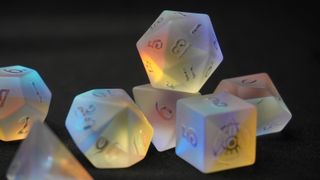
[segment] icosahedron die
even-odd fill
[[[209,16],[205,14],[196,13],[192,13],[164,10],[157,19],[140,39],[137,43],[137,47],[141,58],[144,65],[152,86],[158,88],[194,93],[198,92],[203,85],[211,75],[221,62],[223,58],[218,41],[214,32]]]

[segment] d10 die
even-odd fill
[[[50,91],[38,73],[34,70],[26,67],[20,66],[12,66],[0,68],[0,139],[4,141],[10,141],[15,140],[24,139],[27,135],[33,122],[37,120],[44,121],[47,115],[50,103],[51,97],[51,93]]]
[[[152,86],[158,88],[194,93],[198,92],[203,85],[221,62],[223,58],[220,48],[211,23],[209,16],[205,14],[180,12],[176,11],[166,11],[168,10],[162,12],[158,18],[136,44],[141,58],[144,65]]]
[[[117,168],[128,167],[136,163],[144,158],[148,150],[153,134],[153,129],[143,114],[135,104],[132,99],[128,96],[126,92],[121,89],[97,89],[86,92],[75,97],[66,120],[66,126],[75,143],[93,165],[98,168]]]
[[[183,98],[193,96],[200,95],[200,93],[188,93],[168,90],[160,89],[153,88],[149,83],[145,85],[137,86],[133,88],[134,99],[144,113],[154,129],[154,135],[152,141],[158,151],[163,151],[175,147],[176,143],[176,104],[177,100]]]
[[[254,106],[228,93],[220,93],[196,97],[192,97],[178,100],[177,107],[177,137],[176,154],[204,173],[214,172],[253,164],[255,160],[256,137],[256,122],[257,114]]]
[[[259,73],[261,74],[256,74],[233,78],[222,80],[216,89],[215,92],[225,91],[246,100],[256,106],[258,112],[257,131],[257,135],[261,135],[278,132],[282,130],[290,120],[292,116],[289,110],[282,99],[271,79],[266,73]]]

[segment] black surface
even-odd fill
[[[152,1],[142,2],[135,1],[127,2],[118,1],[113,3],[106,1],[102,4],[66,1],[61,4],[53,1],[37,3],[28,1],[22,2],[11,1],[0,5],[0,66],[5,66],[19,64],[37,69],[53,93],[53,98],[46,122],[50,127],[96,179],[146,179],[152,177],[156,179],[170,178],[201,179],[259,179],[320,178],[320,134],[319,130],[320,124],[318,113],[319,105],[319,81],[320,55],[318,30],[316,26],[319,22],[315,17],[316,5],[305,2],[293,4],[263,2],[257,3],[197,1],[177,2]],[[126,169],[106,170],[95,169],[83,156],[72,141],[64,126],[65,119],[74,96],[82,92],[95,88],[122,88],[131,94],[132,87],[149,82],[135,46],[136,42],[160,13],[165,9],[208,13],[212,19],[224,56],[224,61],[202,89],[202,93],[211,93],[221,79],[230,77],[261,72],[269,73],[293,115],[292,120],[282,133],[257,138],[257,162],[252,166],[205,175],[177,157],[172,150],[161,153],[157,152],[152,145],[145,159],[132,167]],[[0,174],[2,180],[20,142],[0,142]]]

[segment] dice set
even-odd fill
[[[256,74],[222,80],[212,94],[202,95],[198,92],[222,61],[223,56],[209,16],[205,14],[170,11],[166,10],[162,12],[156,20],[136,44],[140,56],[150,83],[134,87],[133,91],[134,101],[123,89],[94,89],[78,95],[74,98],[65,122],[65,126],[76,145],[92,165],[97,168],[122,168],[129,167],[144,159],[152,142],[156,149],[161,152],[173,148],[178,156],[202,172],[207,173],[215,172],[254,164],[256,155],[256,136],[279,132],[286,126],[292,116],[270,78],[266,73]],[[0,140],[7,141],[18,140],[26,138],[21,145],[9,168],[7,175],[7,179],[18,179],[22,177],[32,179],[93,179],[89,174],[43,122],[47,115],[51,98],[51,93],[37,72],[29,68],[18,66],[0,68]]]

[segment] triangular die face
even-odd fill
[[[95,142],[91,140],[101,133],[118,114],[122,112],[125,105],[118,104],[114,103],[112,104],[105,101],[97,101],[91,100],[87,97],[81,96],[77,96],[73,102],[66,120],[66,126],[68,130],[74,141],[82,152],[88,151]],[[91,137],[93,138],[88,138],[88,136]]]
[[[26,139],[20,146],[11,164],[7,173],[7,179],[15,179],[19,177],[23,177],[23,179],[67,179],[93,179],[75,158],[64,146],[57,137],[53,134],[51,130],[43,124],[39,122],[34,124],[32,129],[29,135]]]
[[[32,106],[46,116],[47,115],[51,99],[51,93],[50,91],[40,76],[37,72],[34,71],[30,73],[22,77],[21,77],[20,81],[23,94],[28,104]]]
[[[129,165],[130,154],[129,149],[129,141],[127,113],[128,109],[124,109],[117,114],[105,125],[96,132],[94,137],[90,138],[92,141],[92,145],[88,151],[84,152],[85,155],[94,166],[98,168],[111,168],[128,167]]]
[[[288,123],[292,116],[290,112],[284,103],[276,97],[272,96],[267,97],[250,99],[247,101],[249,102],[256,106],[258,112],[257,136],[261,135],[278,132],[282,130],[286,125]]]

